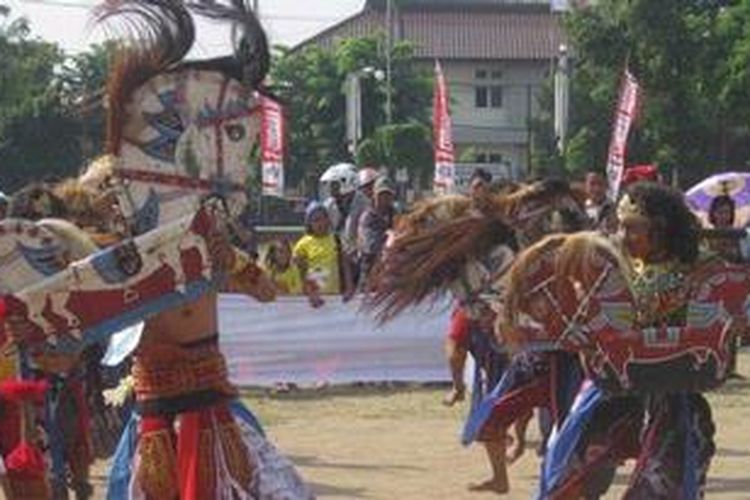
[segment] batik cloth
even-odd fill
[[[221,499],[306,500],[313,496],[289,460],[279,454],[265,437],[255,418],[236,398],[236,391],[228,381],[226,365],[215,339],[189,346],[160,345],[137,353],[133,368],[136,396],[136,408],[117,449],[110,474],[108,496],[109,500],[134,499],[154,500],[173,499],[190,500]]]

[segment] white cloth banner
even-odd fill
[[[617,200],[624,172],[627,143],[629,132],[636,115],[640,96],[640,85],[634,76],[626,69],[624,75],[618,102],[609,150],[606,170],[608,182],[608,197],[613,201]]]
[[[239,386],[265,386],[280,382],[307,384],[319,382],[337,383],[383,381],[412,381],[421,382],[449,380],[449,373],[443,352],[443,344],[450,318],[451,306],[450,301],[409,311],[380,327],[369,313],[361,311],[359,298],[345,305],[339,297],[327,297],[325,305],[319,309],[311,309],[306,298],[286,297],[272,303],[262,304],[240,295],[221,295],[219,303],[220,343],[228,362],[231,380]]]

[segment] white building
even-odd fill
[[[393,31],[395,39],[412,41],[416,47],[416,57],[431,69],[436,59],[440,60],[450,89],[457,159],[470,163],[489,163],[502,165],[518,176],[528,171],[531,139],[530,120],[538,110],[537,97],[542,84],[548,78],[564,38],[559,15],[551,11],[549,0],[399,0],[393,16]],[[368,0],[362,11],[314,36],[297,47],[313,44],[329,49],[340,39],[369,36],[386,30],[386,0]]]

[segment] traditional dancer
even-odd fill
[[[118,446],[109,476],[108,498],[187,499],[307,499],[313,497],[288,459],[281,456],[265,438],[252,414],[237,400],[237,390],[229,383],[226,362],[218,347],[217,295],[215,277],[226,272],[235,282],[233,287],[265,302],[274,298],[275,288],[252,259],[230,245],[230,223],[224,219],[244,186],[244,165],[253,149],[260,119],[255,92],[268,70],[269,57],[265,34],[253,13],[242,1],[225,5],[210,1],[187,3],[170,0],[128,1],[103,4],[98,18],[122,20],[134,39],[122,50],[108,85],[108,153],[114,156],[114,179],[130,234],[147,233],[140,239],[125,241],[81,266],[92,264],[98,285],[107,293],[124,297],[124,305],[143,304],[129,313],[148,318],[140,337],[126,339],[137,345],[132,368],[136,409]],[[189,64],[181,61],[193,43],[194,29],[191,11],[215,20],[235,23],[240,35],[236,56]],[[185,214],[192,222],[178,241],[179,247],[143,254],[138,242],[149,241],[158,246],[163,229],[181,228]],[[39,324],[25,317],[14,320],[12,335],[20,342],[38,342]],[[120,311],[111,311],[117,319],[104,321],[108,328],[123,321]],[[146,297],[164,286],[166,301]],[[69,293],[97,293],[73,287]],[[39,289],[25,304],[46,293]],[[189,268],[202,270],[187,279]],[[174,291],[164,285],[174,281]]]
[[[546,336],[567,350],[582,353],[590,381],[584,383],[567,418],[552,437],[543,468],[539,498],[597,498],[606,492],[617,465],[626,458],[638,458],[625,498],[700,498],[713,451],[714,427],[709,406],[700,392],[719,385],[726,374],[728,357],[727,332],[746,295],[748,283],[746,273],[699,253],[697,223],[678,192],[650,182],[630,185],[617,210],[623,250],[594,233],[549,238],[523,252],[510,271],[508,321],[523,341]],[[714,306],[721,302],[730,314]]]
[[[553,227],[553,213],[561,212],[562,230],[569,222],[583,220],[583,197],[564,183],[549,181],[518,187],[496,195],[480,186],[481,178],[477,178],[474,197],[450,196],[428,201],[401,218],[391,245],[386,251],[375,281],[376,287],[371,299],[385,320],[411,306],[448,290],[461,305],[462,310],[470,320],[479,320],[486,309],[486,300],[496,301],[503,288],[502,278],[512,262],[520,242],[526,244],[534,241]],[[478,404],[484,391],[475,390],[473,408],[464,433],[464,442],[468,443],[480,438],[485,443],[493,477],[473,488],[506,493],[509,489],[506,467],[506,451],[507,429],[515,427],[516,442],[508,457],[512,463],[523,451],[525,427],[534,407],[547,404],[549,386],[544,369],[540,372],[536,362],[520,358],[513,361],[501,380],[507,380],[500,393],[513,393],[503,410],[504,420],[496,420],[480,432],[495,406],[494,402]],[[485,335],[475,337],[484,340],[483,346],[476,345],[476,357],[480,362],[489,358],[499,359],[496,351],[505,349]],[[450,402],[460,397],[461,378],[458,354],[451,357],[454,383],[460,390],[448,396]],[[532,393],[514,392],[508,388],[525,388],[522,382],[530,382],[534,394],[542,397],[529,397]],[[486,367],[492,381],[496,381],[501,371],[492,369],[491,364]],[[487,394],[487,398],[498,398],[496,389]]]
[[[93,427],[86,398],[87,388],[97,392],[103,388],[92,386],[86,378],[94,373],[89,371],[78,355],[65,356],[48,353],[22,356],[22,374],[24,379],[42,381],[47,385],[46,397],[41,414],[49,453],[50,483],[53,499],[68,499],[68,488],[72,489],[79,500],[89,498],[93,491],[89,478],[89,471],[94,459],[91,441]],[[63,238],[67,238],[70,243],[56,263],[58,271],[74,260],[80,259],[96,251],[97,247],[94,242],[84,235],[75,234],[74,220],[77,203],[65,204],[73,200],[59,197],[53,185],[35,184],[20,191],[10,207],[10,217],[40,222],[40,226]],[[66,223],[63,218],[73,220]],[[93,369],[99,370],[94,364]]]
[[[236,389],[229,383],[226,363],[218,347],[217,294],[213,290],[182,306],[159,314],[147,321],[135,356],[132,370],[137,410],[117,450],[110,475],[109,498],[156,498],[206,499],[211,498],[306,499],[312,496],[289,460],[281,456],[264,437],[251,413],[238,402]],[[223,5],[214,2],[134,1],[105,5],[101,17],[140,15],[146,32],[157,35],[146,45],[126,52],[111,83],[109,152],[118,157],[121,175],[136,175],[139,158],[148,158],[209,177],[211,169],[240,169],[255,142],[259,118],[252,92],[260,85],[268,69],[269,56],[265,35],[253,12],[241,1]],[[179,63],[192,44],[193,28],[188,8],[215,20],[235,23],[242,35],[236,56],[202,63]],[[228,245],[226,232],[220,231],[210,236],[210,249],[215,261],[230,272],[233,290],[240,290],[262,301],[273,300],[276,287],[246,255]],[[169,208],[170,179],[160,179],[163,212],[158,215],[163,218]],[[148,195],[136,214],[147,228]],[[143,115],[152,117],[145,125],[140,121]],[[143,140],[156,134],[157,139],[150,143]]]

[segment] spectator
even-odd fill
[[[6,218],[8,212],[9,200],[7,196],[1,191],[0,192],[0,220]]]
[[[324,203],[329,216],[333,233],[339,238],[340,248],[342,255],[341,264],[343,273],[354,276],[358,270],[357,259],[357,229],[359,218],[363,212],[370,204],[369,198],[359,189],[359,175],[355,166],[347,163],[340,163],[329,168],[321,177],[320,181],[328,187],[329,195]]]
[[[713,228],[719,230],[730,230],[734,228],[736,206],[734,200],[727,194],[714,197],[709,208],[708,219]],[[738,231],[731,231],[726,234],[721,234],[708,240],[709,248],[730,262],[742,262],[741,243],[742,233]],[[746,328],[739,327],[733,332],[736,337],[731,340],[729,346],[731,355],[728,370],[728,378],[743,378],[736,371],[738,341],[747,335]]]
[[[597,172],[590,172],[586,175],[585,184],[585,189],[587,198],[585,207],[586,213],[592,225],[597,228],[614,225],[608,223],[615,215],[611,201],[607,197],[607,184],[603,175]]]
[[[708,217],[709,222],[716,231],[708,241],[708,245],[711,250],[717,253],[730,262],[738,262],[742,260],[740,242],[742,235],[741,230],[733,231],[735,219],[735,202],[730,196],[724,195],[713,197],[713,199],[709,208]]]
[[[291,247],[287,239],[282,239],[271,242],[264,259],[264,267],[269,276],[276,286],[279,295],[298,295],[303,292],[302,279],[300,272],[299,267],[293,264]]]
[[[492,182],[492,175],[481,167],[474,170],[471,176],[469,186],[469,195],[475,199],[489,193]]]
[[[299,268],[303,281],[303,289],[310,299],[312,307],[320,307],[325,303],[319,294],[334,294],[343,293],[346,300],[351,296],[350,275],[340,267],[340,249],[337,239],[331,231],[330,220],[325,206],[317,202],[313,202],[307,207],[305,220],[306,234],[295,245],[293,251],[293,258]]]
[[[358,190],[358,174],[355,166],[347,163],[339,163],[327,169],[321,177],[320,182],[328,188],[328,196],[324,202],[325,207],[328,212],[331,230],[345,240],[344,230],[347,218],[350,213],[360,211],[359,205],[367,204],[367,197]]]
[[[360,219],[358,233],[359,265],[359,289],[364,291],[370,273],[385,245],[388,235],[388,231],[392,228],[395,213],[394,202],[395,192],[389,180],[384,177],[379,177],[375,183],[374,188],[374,206],[365,210]]]
[[[374,168],[366,167],[358,172],[358,179],[359,185],[358,189],[370,202],[370,206],[374,199],[374,185],[380,175]]]
[[[735,210],[736,208],[734,200],[729,196],[725,195],[721,195],[713,198],[713,199],[709,208],[709,221],[715,229],[726,229],[734,227],[735,217]]]

